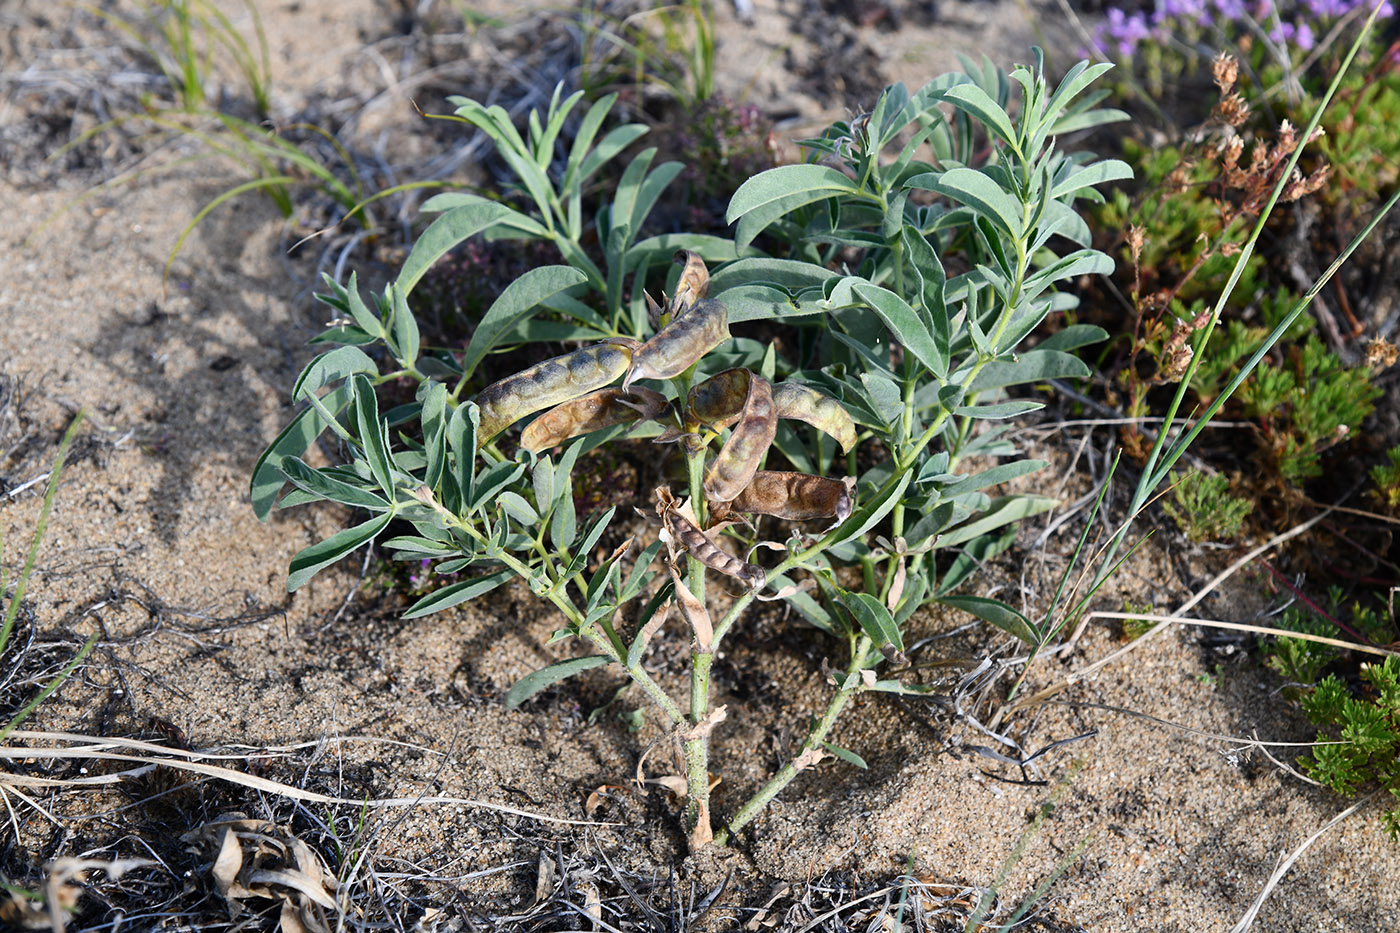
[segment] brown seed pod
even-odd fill
[[[849,486],[843,481],[799,472],[757,471],[749,485],[728,505],[732,512],[765,514],[792,521],[802,521],[835,517],[838,522],[847,519],[852,508]]]
[[[674,261],[685,266],[677,284],[675,293],[670,302],[669,309],[673,319],[682,316],[699,301],[706,297],[709,287],[709,274],[706,266],[699,254],[686,250],[678,250],[674,256]]]
[[[773,401],[778,417],[803,421],[831,435],[847,453],[856,442],[856,426],[840,402],[803,384],[785,382],[772,387]],[[747,397],[749,370],[740,368],[723,371],[693,387],[687,401],[692,418],[716,427],[728,426],[736,420]]]
[[[605,342],[582,348],[540,363],[490,385],[481,391],[475,399],[480,409],[480,423],[477,436],[477,447],[483,446],[508,426],[534,412],[560,404],[608,385],[625,372],[633,360],[634,348],[625,343]]]
[[[679,375],[708,352],[730,338],[727,320],[727,309],[718,301],[706,299],[699,301],[684,315],[675,319],[634,352],[631,366],[622,387],[627,390],[638,378],[669,379]]]
[[[708,501],[729,502],[739,495],[749,483],[775,437],[777,422],[777,415],[773,402],[771,383],[759,376],[750,374],[748,393],[741,415],[706,475],[704,481],[704,490]]]
[[[773,387],[774,404],[779,417],[804,421],[834,438],[846,453],[856,444],[856,428],[852,418],[840,402],[803,384],[786,382]]]
[[[737,420],[748,395],[751,372],[743,367],[723,371],[692,387],[688,397],[690,417],[716,427],[727,427]]]
[[[522,432],[520,447],[535,453],[556,446],[569,438],[616,425],[657,418],[668,406],[667,399],[659,393],[643,387],[635,387],[628,392],[615,387],[598,390],[561,404],[542,414]]]
[[[748,563],[721,550],[708,535],[682,514],[668,487],[660,487],[656,489],[657,512],[667,533],[691,556],[707,567],[737,579],[753,590],[761,589],[766,583],[766,571],[756,565]]]

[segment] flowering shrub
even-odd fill
[[[1176,37],[1193,37],[1211,29],[1230,41],[1263,36],[1281,51],[1307,54],[1341,20],[1359,8],[1369,12],[1373,0],[1300,0],[1296,2],[1267,0],[1156,0],[1151,10],[1126,11],[1117,7],[1108,9],[1106,18],[1094,32],[1095,51],[1104,57],[1126,59],[1137,53],[1141,44],[1148,39],[1164,44]],[[1394,10],[1390,0],[1384,0],[1380,17],[1394,16]]]

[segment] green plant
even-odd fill
[[[1172,502],[1163,503],[1163,510],[1192,541],[1231,539],[1237,536],[1244,519],[1252,511],[1253,505],[1249,500],[1229,495],[1230,480],[1224,474],[1206,474],[1199,471],[1172,474]]]
[[[1319,604],[1311,603],[1290,605],[1282,614],[1278,622],[1279,629],[1336,639],[1344,632],[1361,641],[1384,645],[1394,640],[1394,627],[1371,606],[1359,599],[1352,599],[1349,606],[1345,590],[1334,586],[1329,589],[1327,599]],[[1316,684],[1326,668],[1343,658],[1343,647],[1318,641],[1280,636],[1265,645],[1266,663],[1290,682],[1307,685]]]
[[[83,420],[83,413],[79,413],[70,424],[62,439],[50,473],[39,516],[25,561],[18,575],[13,581],[7,580],[4,569],[0,566],[0,603],[3,607],[3,618],[0,622],[0,667],[9,671],[0,686],[4,686],[19,671],[18,656],[7,656],[16,620],[38,557],[67,453]],[[92,650],[99,636],[93,634],[53,680],[43,687],[19,709],[0,730],[0,740],[4,739],[65,682]]]
[[[1375,488],[1372,493],[1376,500],[1380,502],[1383,508],[1393,512],[1400,508],[1400,444],[1386,452],[1387,462],[1373,466],[1368,473]]]
[[[1365,693],[1357,697],[1336,675],[1328,675],[1302,703],[1311,720],[1322,726],[1339,726],[1338,741],[1331,739],[1327,732],[1319,732],[1317,745],[1303,763],[1308,774],[1344,796],[1354,796],[1359,786],[1375,783],[1390,794],[1394,806],[1383,812],[1383,820],[1392,838],[1400,841],[1400,659],[1391,656],[1380,663],[1361,664],[1360,675]]]
[[[588,10],[579,14],[584,36],[583,84],[590,97],[598,97],[605,88],[622,84],[642,94],[652,86],[679,103],[685,112],[692,115],[716,95],[715,34],[712,3],[707,0],[684,0],[644,10],[625,17],[611,16],[599,10]]]
[[[140,0],[138,13],[125,15],[94,7],[85,8],[129,37],[138,51],[150,60],[167,80],[167,95],[145,94],[136,112],[117,115],[89,129],[55,153],[53,157],[105,133],[136,125],[184,138],[204,147],[197,159],[211,154],[228,160],[252,177],[223,191],[203,206],[180,232],[166,260],[166,275],[193,230],[215,209],[233,199],[255,192],[266,194],[285,218],[294,217],[293,189],[308,185],[316,188],[344,212],[337,222],[354,222],[368,231],[376,226],[370,205],[406,186],[396,186],[370,195],[351,155],[332,133],[321,127],[302,123],[274,126],[268,122],[271,82],[267,41],[254,0],[242,0],[251,20],[254,39],[250,42],[222,9],[208,0]],[[160,168],[125,171],[67,205],[29,237],[29,243],[59,216],[90,196],[137,180]],[[210,93],[216,69],[231,67],[247,97]]]
[[[485,131],[516,178],[524,210],[477,194],[453,192],[436,195],[423,205],[424,212],[441,214],[418,239],[397,279],[400,290],[407,295],[437,259],[478,233],[488,239],[538,240],[551,243],[603,302],[601,312],[561,289],[548,296],[549,308],[564,320],[525,320],[526,305],[513,323],[516,340],[545,341],[640,337],[648,331],[645,285],[649,274],[680,248],[695,250],[710,262],[736,258],[733,243],[718,237],[695,235],[663,235],[637,240],[660,196],[684,167],[674,160],[652,167],[657,151],[652,147],[637,154],[620,174],[612,198],[598,208],[591,231],[585,228],[584,195],[595,176],[648,131],[644,125],[631,123],[617,126],[598,136],[618,96],[614,92],[593,103],[582,118],[561,171],[551,173],[563,125],[583,97],[581,90],[563,98],[558,87],[545,112],[531,111],[526,136],[519,132],[504,109],[459,97],[450,99],[458,107],[453,118]],[[603,264],[596,262],[584,241],[595,233]],[[624,300],[624,286],[628,275],[634,280],[630,297]]]
[[[251,482],[256,511],[326,500],[367,511],[371,517],[296,555],[289,571],[290,590],[400,521],[412,527],[384,543],[395,556],[470,575],[415,602],[408,618],[449,608],[518,577],[567,620],[555,638],[581,638],[595,651],[526,676],[508,695],[512,705],[580,670],[615,665],[652,700],[685,753],[686,828],[693,847],[726,842],[802,771],[833,755],[862,767],[860,756],[831,742],[832,728],[853,697],[868,691],[920,693],[924,688],[880,669],[904,666],[904,626],[918,608],[935,599],[994,623],[1040,651],[1063,623],[1036,623],[996,599],[953,594],[986,560],[1011,546],[1016,521],[1054,504],[1043,496],[990,496],[985,490],[1043,467],[1018,455],[993,424],[1038,409],[1040,402],[1008,398],[1008,387],[1088,373],[1070,351],[1104,336],[1095,326],[1067,326],[1028,350],[1023,342],[1048,317],[1076,305],[1059,284],[1111,269],[1074,206],[1127,167],[1058,149],[1054,137],[1116,117],[1096,110],[1088,87],[1108,66],[1077,65],[1053,91],[1036,67],[945,75],[912,95],[896,84],[855,124],[839,124],[807,145],[827,162],[778,167],[747,180],[729,202],[738,242],[686,236],[631,243],[651,203],[676,170],[636,157],[596,221],[606,262],[596,266],[582,245],[582,185],[640,131],[621,126],[591,148],[611,99],[592,106],[557,184],[544,170],[572,97],[531,118],[528,143],[499,112],[460,100],[458,115],[488,131],[526,189],[533,215],[479,196],[443,195],[432,206],[445,212],[419,238],[396,280],[366,306],[353,279],[321,298],[354,322],[317,339],[338,346],[313,360],[298,379],[292,397],[310,404],[263,453]],[[759,596],[785,602],[846,650],[827,707],[810,720],[798,753],[712,831],[708,782],[710,737],[726,710],[710,707],[714,652]],[[475,233],[550,240],[570,264],[535,268],[511,283],[482,317],[464,354],[422,353],[409,293],[431,263]],[[616,506],[584,519],[572,494],[585,455],[629,430],[678,446],[687,497],[659,487],[651,504],[663,535],[634,555],[631,545],[598,551],[618,514]],[[673,603],[691,630],[688,698],[678,703],[642,663]],[[543,338],[537,323],[551,324],[553,339],[596,341],[467,393],[489,353],[504,343]],[[638,281],[629,310],[621,304],[621,277],[663,246],[684,246],[665,307],[647,308]],[[730,336],[729,326],[757,321],[792,330],[802,367],[771,342]],[[300,458],[326,429],[342,442],[346,462],[316,470]],[[415,401],[381,414],[375,386],[405,377],[420,383]],[[831,521],[824,531],[786,535],[762,531],[762,514],[796,522]],[[726,579],[743,587],[722,617],[711,618],[709,594]],[[512,452],[504,429],[538,411]],[[956,255],[969,272],[947,279],[942,257]],[[862,250],[855,272],[836,263],[838,251]],[[752,245],[761,234],[786,256],[759,253]],[[1012,86],[1022,91],[1018,118],[1008,114]],[[728,260],[710,277],[705,251]],[[765,458],[782,459],[791,470],[762,470]],[[1060,257],[1055,236],[1080,247]],[[985,160],[969,164],[983,135]],[[382,346],[384,365],[364,352]],[[771,566],[751,561],[775,551]]]

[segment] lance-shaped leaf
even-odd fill
[[[390,510],[363,523],[341,531],[326,539],[299,552],[290,562],[287,586],[289,592],[294,591],[304,585],[320,570],[341,559],[375,537],[394,517]]]
[[[493,303],[478,324],[462,360],[463,378],[469,377],[489,351],[493,349],[520,319],[564,290],[585,281],[586,274],[569,266],[550,265],[531,269],[512,282]]]
[[[942,603],[965,611],[998,627],[1031,646],[1038,644],[1039,640],[1035,627],[1026,617],[1012,607],[994,599],[972,596],[946,596],[939,599]]]
[[[487,443],[509,425],[534,412],[557,405],[606,386],[625,373],[633,358],[633,349],[624,343],[607,342],[579,349],[543,362],[488,386],[475,398],[481,414],[477,436],[478,449]]]
[[[715,300],[706,299],[697,302],[687,313],[675,319],[640,347],[633,354],[632,364],[622,386],[628,388],[639,379],[669,379],[679,375],[706,354],[730,338],[725,305]]]
[[[489,592],[514,577],[514,571],[508,569],[454,583],[430,593],[419,600],[404,614],[403,619],[415,619],[457,605]]]
[[[611,657],[596,655],[569,659],[552,664],[542,669],[529,674],[513,685],[506,695],[506,708],[515,709],[531,697],[542,690],[574,675],[613,662]]]
[[[747,398],[739,419],[704,478],[704,489],[707,499],[716,502],[727,502],[735,498],[748,486],[776,435],[777,415],[773,400],[771,384],[760,376],[750,374]]]
[[[644,387],[634,386],[629,390],[613,387],[598,390],[561,404],[542,414],[523,431],[520,446],[524,449],[536,453],[556,446],[569,438],[616,425],[658,418],[669,405],[664,395]]]
[[[761,513],[792,521],[803,521],[833,517],[842,522],[850,515],[852,507],[849,483],[843,481],[799,472],[773,471],[757,471],[749,484],[728,506],[731,511],[743,513]]]

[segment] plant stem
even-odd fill
[[[726,845],[731,836],[750,822],[801,772],[796,763],[803,754],[819,747],[830,731],[851,696],[860,690],[860,671],[863,660],[870,650],[871,642],[868,636],[862,635],[853,651],[843,682],[819,720],[813,725],[797,757],[783,765],[773,777],[751,798],[739,810],[713,838],[717,845]]]

